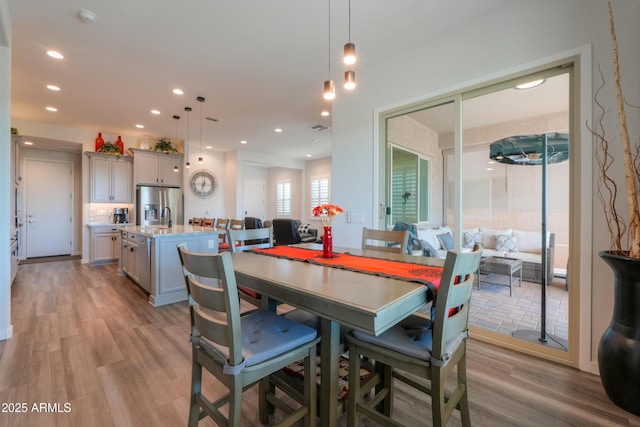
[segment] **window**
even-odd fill
[[[329,203],[329,179],[326,177],[311,178],[310,195],[310,211],[316,206]]]
[[[391,218],[392,224],[399,222],[413,223],[429,221],[429,181],[428,176],[429,170],[428,159],[395,146],[391,146]]]
[[[277,204],[276,212],[277,216],[291,216],[291,181],[281,181],[277,183]]]

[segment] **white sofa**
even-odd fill
[[[522,268],[523,280],[540,283],[542,282],[542,233],[538,231],[528,231],[507,229],[474,228],[462,230],[466,234],[463,238],[463,251],[472,249],[474,241],[483,245],[483,257],[503,257],[522,260],[523,264]],[[436,250],[440,258],[446,257],[447,250],[442,244],[438,236],[447,233],[454,235],[449,226],[435,228],[418,228],[418,238],[427,243]],[[554,257],[554,241],[555,237],[554,233],[547,232],[547,284],[553,279]],[[414,252],[414,254],[424,254],[423,252]]]

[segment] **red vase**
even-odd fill
[[[324,228],[323,243],[323,257],[326,258],[333,258],[332,235],[332,230],[330,226],[325,226]]]
[[[97,153],[104,144],[104,140],[101,135],[101,131],[100,133],[99,131],[98,136],[95,140],[95,150]]]
[[[115,144],[120,150],[120,154],[123,155],[124,153],[124,144],[121,138],[121,136],[118,136],[118,138]]]

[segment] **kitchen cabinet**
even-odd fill
[[[91,226],[91,233],[90,262],[93,265],[105,264],[117,261],[120,255],[120,234],[117,227],[105,225],[106,226]]]
[[[203,253],[217,253],[219,231],[209,228],[176,225],[171,228],[159,226],[131,226],[121,226],[122,254],[120,261],[119,275],[126,275],[149,293],[149,303],[155,307],[186,300],[187,294],[183,273],[177,249],[177,244],[186,243],[189,249]]]
[[[110,154],[87,152],[85,153],[90,159],[90,192],[91,202],[102,203],[131,203],[132,179],[132,162],[130,156],[117,156]]]
[[[177,187],[181,187],[182,181],[182,154],[172,154],[139,149],[131,149],[134,159],[133,161],[135,185],[153,185]],[[175,171],[175,166],[178,166],[179,171]]]
[[[120,267],[122,271],[137,283],[139,282],[138,263],[138,236],[132,233],[121,231],[121,248]]]

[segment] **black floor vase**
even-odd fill
[[[612,254],[608,252],[600,252],[599,256],[612,268],[615,277],[614,288],[614,309],[612,321],[600,340],[598,351],[598,361],[601,380],[608,397],[618,406],[636,415],[640,415],[640,259],[629,258]]]

